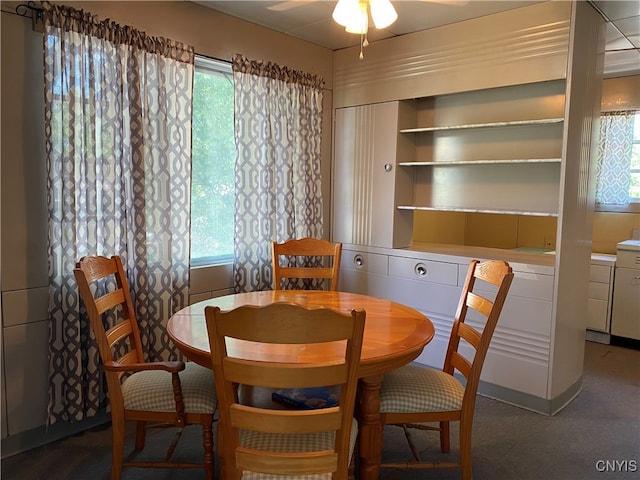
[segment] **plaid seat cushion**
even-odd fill
[[[165,371],[141,371],[132,375],[123,382],[122,389],[125,409],[165,412],[175,412],[175,404],[171,374]],[[213,371],[192,362],[187,362],[184,370],[179,373],[186,413],[214,413],[217,407],[217,401]]]
[[[267,450],[281,452],[299,452],[321,450],[332,450],[334,444],[335,432],[327,432],[308,434],[293,434],[289,435],[273,434],[268,434],[252,431],[241,431],[240,444],[245,447],[260,450]],[[292,480],[296,479],[305,480],[327,480],[331,479],[331,474],[318,474],[298,476],[290,476],[274,475],[245,471],[241,479],[245,480]],[[357,421],[353,418],[351,429],[351,433],[349,449],[349,458],[352,457],[357,437],[358,429]]]
[[[380,411],[384,413],[389,412],[404,413],[457,410],[461,409],[464,392],[464,387],[456,378],[442,371],[414,364],[410,364],[385,374],[380,393],[381,406]]]

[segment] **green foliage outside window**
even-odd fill
[[[234,222],[234,168],[236,155],[234,137],[234,93],[231,69],[218,66],[212,66],[205,62],[196,62],[196,70],[194,79],[192,135],[192,202],[191,225],[191,258],[193,264],[219,263],[229,260],[233,254]]]

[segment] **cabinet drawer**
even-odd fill
[[[609,283],[610,281],[610,277],[611,267],[607,266],[599,265],[594,265],[592,264],[590,268],[590,282]]]
[[[553,301],[553,287],[554,277],[550,275],[527,273],[520,271],[514,271],[514,278],[508,293],[508,298],[513,297],[521,297],[549,302]],[[478,286],[479,290],[485,290],[494,294],[498,291],[496,286],[481,281]],[[463,286],[469,265],[460,265],[459,270],[459,285]]]
[[[640,252],[633,251],[629,250],[622,250],[618,249],[617,254],[616,267],[625,268],[640,268]]]
[[[457,264],[441,262],[428,261],[419,259],[402,257],[392,257],[389,258],[389,274],[393,276],[409,279],[443,284],[453,286],[457,286]]]
[[[591,281],[593,282],[589,282],[588,291],[588,298],[606,301],[608,300],[609,292],[609,283],[598,283]]]
[[[388,256],[384,255],[355,251],[344,250],[342,254],[341,263],[341,268],[362,272],[380,274],[386,275],[388,272]]]

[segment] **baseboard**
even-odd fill
[[[102,425],[109,425],[111,421],[111,417],[109,413],[102,413],[88,419],[78,422],[60,422],[50,426],[43,426],[3,438],[1,440],[0,450],[2,459],[18,454],[79,433],[96,427]]]
[[[586,329],[586,335],[585,339],[588,341],[605,344],[611,344],[611,335],[607,333]]]
[[[481,381],[478,390],[478,394],[490,398],[521,408],[542,414],[551,416],[556,414],[564,408],[578,395],[582,388],[582,377],[580,379],[563,392],[563,393],[552,399],[546,399],[507,388]]]

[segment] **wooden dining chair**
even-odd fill
[[[482,368],[488,348],[514,275],[510,266],[505,261],[489,261],[481,263],[474,259],[469,266],[454,320],[442,371],[415,364],[410,364],[385,374],[380,393],[380,407],[383,425],[402,425],[414,458],[413,462],[383,463],[382,468],[439,468],[460,467],[462,479],[467,480],[472,478],[471,448],[472,444],[472,426],[476,396]],[[450,449],[450,421],[460,421],[459,444],[460,455],[459,463],[445,463],[423,462],[407,428],[439,431],[441,450],[446,454]],[[453,375],[458,371],[466,381],[464,385]],[[467,322],[469,310],[477,312],[469,318],[479,329]],[[438,427],[423,424],[430,422],[440,422]],[[489,294],[496,288],[498,293]]]
[[[207,479],[214,479],[213,431],[214,413],[218,407],[212,370],[190,362],[186,363],[179,361],[147,362],[144,357],[138,326],[128,285],[120,257],[88,256],[77,262],[74,273],[82,300],[87,311],[92,329],[97,343],[106,378],[112,421],[112,447],[111,480],[121,479],[122,467],[159,468],[204,468]],[[136,421],[135,453],[144,449],[146,428],[162,426],[173,426],[177,429],[175,437],[162,461],[124,461],[125,421]],[[204,459],[202,464],[171,461],[173,454],[184,426],[200,424],[203,431]],[[112,326],[104,330],[106,322],[112,322]]]
[[[317,289],[323,287],[330,290],[337,291],[342,247],[342,243],[334,243],[323,239],[307,238],[289,240],[282,243],[272,242],[272,266],[274,282],[274,290],[279,290],[283,288],[283,280],[291,286],[301,289],[313,288]],[[328,287],[321,282],[329,281]],[[310,279],[320,280],[311,283]]]
[[[357,436],[357,423],[353,415],[365,319],[365,310],[352,310],[348,315],[325,308],[308,309],[304,306],[285,303],[276,303],[266,306],[244,306],[225,312],[216,307],[204,307],[220,407],[220,422],[218,426],[218,445],[222,478],[250,480],[266,478],[270,475],[292,476],[285,478],[346,479]],[[236,385],[273,389],[305,389],[330,386],[339,388],[338,404],[324,408],[306,409],[279,409],[270,404],[261,405],[240,403]],[[283,345],[286,357],[280,362],[266,362],[255,356],[243,355],[243,341]],[[336,352],[331,358],[323,359],[327,352]],[[314,343],[321,356],[312,354]]]

